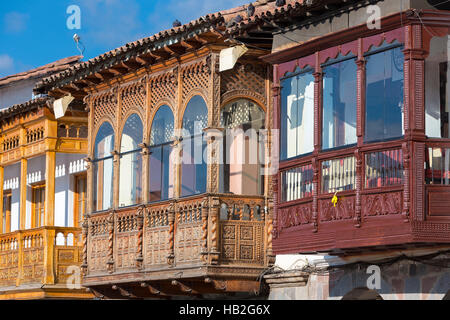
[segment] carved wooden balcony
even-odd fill
[[[311,156],[299,161],[283,164],[278,179],[278,202],[274,225],[274,250],[276,254],[293,252],[308,253],[325,252],[338,255],[364,252],[389,248],[404,248],[412,246],[444,245],[450,241],[450,213],[449,209],[450,187],[450,142],[431,142],[409,143],[404,141],[380,143],[360,148],[353,148],[320,154],[316,157]],[[333,202],[334,194],[337,201]]]
[[[91,214],[84,229],[87,234],[86,245],[84,286],[89,287],[97,296],[113,298],[165,297],[175,295],[199,295],[207,293],[242,292],[260,291],[258,277],[270,262],[271,257],[267,255],[267,236],[264,197],[242,197],[231,195],[221,195],[207,196],[203,195],[112,211]]]
[[[43,227],[35,229],[20,231],[0,235],[0,291],[2,299],[43,298],[87,298],[91,296],[85,290],[81,288],[79,275],[82,249],[80,240],[81,230],[77,228],[47,227]]]

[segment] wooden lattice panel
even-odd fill
[[[144,109],[146,96],[145,80],[140,80],[142,81],[135,82],[122,88],[121,93],[121,102],[122,100],[121,109],[121,118],[124,119],[124,117],[130,109]]]
[[[15,285],[18,274],[18,243],[17,239],[13,238],[11,239],[7,239],[0,241],[0,285],[5,286]]]
[[[238,91],[242,92],[247,90],[249,94],[255,93],[264,98],[263,104],[267,102],[265,97],[266,93],[265,92],[266,88],[265,84],[265,80],[267,76],[267,71],[265,66],[259,64],[241,63],[237,63],[234,69],[226,71],[221,74],[221,96],[234,91]]]
[[[150,79],[151,95],[151,109],[154,110],[158,104],[160,104],[161,100],[165,100],[176,101],[177,83],[177,75],[176,70],[172,72],[164,73],[165,74]]]
[[[127,269],[136,267],[136,259],[137,237],[137,232],[131,233],[122,233],[117,235],[115,239],[116,243],[114,257],[115,255],[115,265],[117,269]]]
[[[108,115],[114,119],[116,118],[116,109],[118,100],[117,99],[117,95],[116,90],[112,90],[98,95],[93,98],[94,125],[94,126],[101,122],[104,116]]]
[[[106,215],[101,217],[96,217],[91,219],[89,223],[89,228],[88,257],[88,264],[89,272],[93,272],[106,271],[107,269],[108,240],[108,224]]]
[[[149,228],[146,230],[144,238],[146,239],[145,243],[144,252],[144,263],[145,267],[153,265],[167,264],[167,258],[169,254],[169,226],[163,227]]]
[[[188,96],[192,90],[197,89],[201,90],[205,90],[211,86],[210,82],[211,78],[210,75],[211,73],[208,59],[202,61],[188,66],[182,70],[183,87],[182,94],[182,99],[184,104]]]

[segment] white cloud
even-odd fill
[[[14,67],[14,61],[9,55],[5,54],[1,55],[0,56],[0,71],[3,72],[7,72],[11,71]]]
[[[30,15],[18,12],[10,12],[5,14],[4,19],[4,28],[7,33],[19,33],[27,29],[27,23]]]

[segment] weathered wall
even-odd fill
[[[380,287],[374,289],[374,294],[379,294],[383,300],[442,300],[450,288],[450,270],[444,267],[450,259],[448,251],[433,259],[421,260],[421,262],[404,259],[385,264],[378,262],[359,264],[350,264],[333,267],[328,271],[319,268],[316,272],[308,272],[306,284],[299,280],[295,283],[293,279],[299,279],[298,271],[292,270],[284,274],[277,283],[271,283],[269,300],[339,300],[359,288],[365,288],[374,284],[373,271],[367,268],[372,265],[378,265],[380,269]],[[353,297],[359,298],[356,293]],[[442,267],[436,265],[443,265]]]

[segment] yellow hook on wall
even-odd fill
[[[331,202],[332,202],[334,207],[336,207],[337,201],[338,203],[337,190],[332,198]]]

